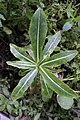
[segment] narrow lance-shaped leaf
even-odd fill
[[[7,64],[12,66],[15,67],[19,68],[20,69],[25,69],[34,68],[36,65],[30,62],[24,61],[7,61]]]
[[[11,95],[12,99],[15,100],[16,100],[23,96],[24,92],[26,91],[33,81],[38,71],[39,70],[35,69],[31,71],[20,80],[18,84],[14,89]]]
[[[43,61],[42,65],[48,66],[52,66],[56,67],[62,65],[60,64],[64,64],[69,61],[73,59],[78,53],[76,50],[71,50],[73,51],[63,51],[52,56],[48,58]]]
[[[77,96],[75,92],[67,85],[54,75],[48,70],[46,68],[42,68],[40,65],[40,72],[43,77],[46,81],[47,85],[54,91],[58,94],[61,95],[69,97],[77,98]]]
[[[13,44],[10,44],[10,50],[13,55],[17,58],[21,60],[24,60],[34,63],[33,59],[27,54],[25,49],[17,46]]]
[[[34,14],[32,18],[29,30],[30,40],[31,38],[31,43],[35,58],[37,62],[39,62],[42,52],[43,47],[47,32],[47,26],[46,17],[42,9],[40,8],[38,8]]]
[[[46,83],[46,81],[41,75],[40,79],[41,85],[42,97],[43,101],[47,101],[52,97],[53,91],[50,89]]]
[[[54,50],[57,46],[61,39],[61,35],[60,31],[58,32],[54,35],[50,37],[49,36],[48,42],[47,42],[43,51],[43,55],[48,55],[46,54],[50,55]]]

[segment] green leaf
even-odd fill
[[[13,44],[10,44],[10,50],[13,55],[17,58],[21,60],[30,61],[28,62],[34,63],[33,59],[27,54],[25,49],[17,46]]]
[[[61,35],[60,31],[58,32],[54,35],[50,37],[49,38],[47,44],[46,43],[45,47],[43,51],[43,55],[49,54],[47,55],[49,55],[54,51],[61,39]]]
[[[37,113],[34,118],[34,120],[39,120],[41,113]]]
[[[70,30],[72,27],[72,23],[70,22],[66,22],[63,27],[63,30],[66,31]]]
[[[42,75],[40,79],[41,83],[41,87],[42,97],[43,101],[48,101],[52,96],[53,92],[48,86],[46,83],[46,81],[47,80],[43,79]]]
[[[80,120],[80,117],[74,117],[74,119],[72,120]]]
[[[1,14],[0,15],[0,19],[5,20],[6,20],[4,16]]]
[[[10,65],[14,67],[16,67],[20,69],[30,69],[35,67],[36,65],[30,62],[24,61],[8,61],[6,62],[9,66]]]
[[[38,8],[34,14],[31,21],[29,30],[30,40],[31,38],[31,43],[35,58],[37,62],[38,63],[40,59],[42,52],[43,47],[47,32],[47,26],[46,17],[42,9],[40,8]]]
[[[74,100],[73,102],[73,98],[68,97],[64,96],[59,96],[58,94],[57,99],[57,101],[59,105],[63,108],[68,110],[69,109],[72,107]]]
[[[49,120],[53,120],[53,119],[50,117],[49,116]],[[54,120],[57,120],[59,119],[55,119],[54,117]]]
[[[26,91],[33,81],[38,71],[36,70],[38,69],[35,69],[31,71],[20,80],[18,84],[14,89],[11,95],[12,99],[15,100],[16,100],[23,96],[24,92]]]
[[[7,100],[5,96],[1,94],[0,95],[0,111],[3,111],[5,109]],[[6,102],[5,103],[5,101],[6,101]]]
[[[68,18],[73,17],[73,12],[75,11],[71,8],[72,4],[72,1],[68,6],[66,10]]]
[[[48,86],[49,87],[58,94],[61,95],[65,96],[68,97],[66,96],[76,98],[78,97],[76,93],[67,85],[58,78],[48,70],[46,68],[42,68],[40,65],[40,72],[43,78],[45,79]]]
[[[5,34],[9,34],[7,35],[12,34],[12,31],[7,27],[3,27],[3,31],[7,33]]]
[[[3,87],[2,90],[4,94],[4,95],[9,96],[9,92],[7,87]]]
[[[27,73],[33,69],[34,68],[30,68],[28,69],[24,70],[26,69],[22,69],[18,72],[19,76],[23,76],[27,74]]]
[[[4,110],[6,106],[5,105],[1,105],[0,107],[0,111],[3,111]]]
[[[29,4],[26,4],[26,12],[27,10],[26,15],[29,20],[31,20],[32,14],[33,16],[32,9],[29,9],[31,8],[27,5]],[[25,1],[26,1],[27,0],[25,0]]]
[[[7,104],[7,109],[9,113],[11,113],[13,109],[11,105]]]
[[[80,16],[78,16],[74,19],[76,22],[80,22]]]
[[[4,95],[0,94],[0,102],[1,100],[3,104],[5,104],[6,98]]]
[[[3,26],[1,20],[0,21],[0,27],[2,27]]]
[[[15,108],[19,108],[19,106],[20,106],[18,101],[14,101],[14,103],[13,103],[15,107]]]
[[[41,66],[45,65],[46,66],[52,66],[56,67],[62,65],[60,64],[64,64],[69,61],[73,59],[78,53],[76,50],[71,50],[73,51],[61,51],[61,52],[54,55],[44,60]]]

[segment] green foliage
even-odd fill
[[[66,21],[68,21],[64,24],[63,29],[65,31],[67,31],[71,29],[73,25],[76,25],[78,29],[80,29],[77,25],[78,22],[80,22],[80,16],[77,16],[76,18],[77,10],[74,10],[72,7],[72,3],[70,3],[67,8],[66,11],[68,18]]]
[[[25,42],[26,37],[27,36],[28,36],[28,25],[31,18],[33,14],[34,10],[34,7],[35,9],[37,5],[39,6],[42,2],[40,1],[39,3],[39,0],[20,0],[22,1],[12,0],[13,1],[9,0],[1,0],[0,3],[0,37],[2,41],[4,38],[4,42],[8,44],[11,42],[15,43],[22,42],[21,40],[25,40],[23,41]],[[24,33],[25,35],[26,33],[26,35],[25,37]],[[33,6],[33,10],[32,8]]]
[[[50,37],[48,41],[44,47],[43,49],[43,47],[46,37],[47,31],[47,27],[46,18],[44,13],[42,9],[40,8],[38,8],[34,14],[31,20],[29,32],[29,35],[31,39],[31,44],[34,55],[34,58],[31,58],[31,56],[29,56],[29,53],[27,54],[25,49],[23,48],[17,47],[16,45],[12,44],[10,44],[10,49],[14,56],[20,60],[21,61],[8,61],[7,64],[16,67],[24,69],[29,69],[29,72],[20,80],[18,84],[14,89],[11,95],[12,100],[14,101],[22,97],[24,93],[29,87],[33,81],[38,72],[39,72],[40,76],[42,79],[38,78],[41,80],[42,88],[42,95],[48,97],[46,98],[51,98],[52,94],[52,91],[55,91],[59,96],[64,97],[66,96],[68,100],[70,97],[71,99],[79,97],[78,96],[75,92],[75,91],[71,89],[68,85],[63,82],[58,78],[49,70],[50,66],[56,67],[66,63],[67,62],[71,60],[76,56],[78,52],[76,51],[61,51],[61,52],[51,56],[50,58],[50,56],[55,48],[59,42],[61,38],[61,36],[60,32],[56,33],[54,36]],[[51,89],[51,93],[50,91],[49,89]],[[49,94],[46,94],[47,93]]]
[[[5,103],[6,99],[4,95],[0,94],[0,111],[3,111],[5,109],[6,103],[6,101]]]
[[[72,107],[73,103],[74,102],[72,98],[70,98],[62,96],[57,96],[57,100],[61,107],[65,109],[70,109]],[[66,103],[66,104],[65,105],[65,103]]]
[[[26,94],[24,99],[22,100],[16,101],[12,101],[10,95],[11,94],[8,89],[9,86],[10,88],[9,82],[8,84],[8,79],[7,78],[3,79],[0,79],[0,91],[2,91],[2,93],[0,95],[0,112],[6,113],[4,112],[7,111],[9,115],[10,119],[11,120],[19,120],[22,116],[23,112],[26,117],[27,115],[33,117],[34,115],[35,118],[39,117],[38,114],[39,116],[39,112],[41,112],[41,110],[38,106],[38,108],[34,107],[33,109],[33,105],[37,106],[35,105],[38,104],[36,105],[41,104],[43,104],[40,102],[42,102],[40,98],[38,98],[36,97],[38,96],[34,96],[32,100],[30,94]],[[38,100],[38,101],[37,103],[37,98]]]
[[[14,60],[15,58],[14,59],[11,53],[10,55],[8,44],[12,42],[19,46],[24,46],[26,52],[34,59],[34,56],[31,45],[27,45],[31,42],[28,33],[28,29],[29,23],[33,14],[33,13],[37,8],[39,6],[44,9],[45,13],[47,14],[48,32],[45,43],[47,43],[47,39],[51,45],[52,41],[54,40],[50,40],[54,33],[56,37],[56,31],[62,30],[64,25],[67,23],[67,25],[71,25],[71,27],[66,25],[65,30],[66,30],[67,26],[69,30],[63,32],[62,35],[62,40],[58,39],[54,41],[60,40],[58,41],[61,43],[54,42],[58,44],[58,46],[55,45],[55,49],[52,48],[53,53],[51,55],[49,54],[50,50],[45,49],[45,53],[43,50],[42,55],[44,58],[55,55],[55,53],[59,53],[61,51],[59,50],[65,51],[70,49],[71,50],[75,50],[75,49],[80,53],[80,19],[79,14],[80,8],[80,4],[79,0],[75,0],[71,2],[70,0],[18,0],[20,1],[14,0],[0,0],[0,95],[1,93],[0,100],[0,108],[3,109],[4,107],[3,113],[7,113],[10,117],[11,120],[19,120],[21,116],[29,116],[33,118],[37,118],[40,117],[39,120],[43,120],[41,119],[48,120],[57,120],[55,119],[64,120],[79,120],[80,113],[79,112],[80,100],[78,99],[74,101],[73,106],[70,100],[70,98],[73,102],[73,98],[60,96],[57,99],[58,102],[62,108],[69,109],[72,105],[72,107],[69,111],[60,108],[57,104],[55,95],[56,96],[55,92],[53,95],[53,90],[50,89],[46,83],[45,79],[44,79],[38,74],[36,78],[34,80],[30,88],[24,93],[24,97],[18,100],[18,103],[20,107],[15,107],[12,100],[11,99],[11,93],[10,93],[17,83],[20,78],[18,74],[18,69],[14,67],[18,67],[20,69],[19,74],[20,76],[24,76],[33,69],[36,65],[34,65],[30,62],[25,60],[23,64],[22,65],[22,61],[19,61],[13,62],[13,67],[6,65],[6,60]],[[58,78],[59,76],[59,80],[63,81],[79,93],[80,87],[80,55],[79,53],[72,61],[56,67],[57,63],[54,68],[54,66],[47,66],[55,76],[56,74]],[[1,97],[3,94],[6,99],[7,103],[7,106],[1,102]],[[41,92],[42,93],[42,100],[41,98]],[[40,87],[40,82],[41,84],[41,90]],[[67,100],[66,104],[65,105],[65,101]],[[34,91],[35,87],[36,85],[36,91],[35,89]],[[49,101],[47,99],[51,98]],[[43,49],[45,46],[44,44]],[[29,57],[28,54],[27,57]],[[42,101],[43,98],[44,101]],[[18,64],[19,66],[16,65]]]

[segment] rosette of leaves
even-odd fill
[[[49,36],[48,42],[44,45],[47,33],[47,27],[46,16],[44,12],[41,8],[38,8],[34,14],[31,20],[29,31],[29,35],[30,37],[32,50],[26,51],[28,50],[17,46],[13,44],[10,44],[10,50],[13,55],[20,60],[14,61],[8,61],[7,64],[21,69],[28,70],[28,73],[22,78],[21,79],[18,84],[14,89],[11,95],[11,98],[14,100],[16,100],[22,97],[25,92],[29,87],[34,80],[38,72],[40,76],[41,88],[42,92],[42,96],[43,100],[47,100],[51,98],[53,91],[57,93],[59,97],[61,95],[59,103],[60,105],[61,98],[67,97],[65,98],[67,99],[71,99],[71,103],[73,99],[78,97],[74,90],[73,90],[66,84],[58,78],[51,72],[49,68],[52,67],[57,67],[71,60],[77,55],[77,51],[76,50],[68,51],[62,51],[58,53],[51,56],[52,53],[57,46],[60,41],[61,37],[61,35],[60,31],[58,32],[54,35],[50,37]]]

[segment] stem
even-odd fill
[[[80,6],[80,3],[76,5],[72,8],[75,8],[79,6]]]

